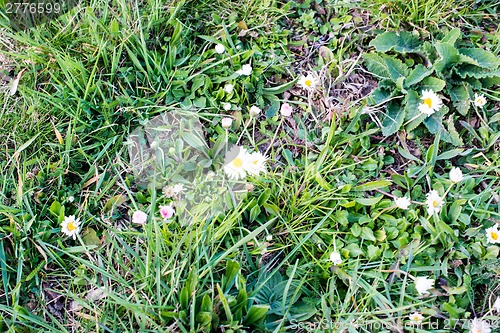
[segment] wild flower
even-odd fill
[[[411,202],[409,198],[405,197],[395,197],[394,200],[397,207],[404,210],[407,210],[411,204]]]
[[[164,206],[160,206],[160,214],[164,220],[172,218],[175,213],[175,209],[170,205],[166,205]]]
[[[330,260],[334,265],[338,265],[342,263],[342,259],[341,254],[337,251],[333,251],[330,255]]]
[[[489,243],[496,244],[500,243],[500,235],[497,224],[495,224],[495,225],[487,229],[486,228],[486,232],[487,242]]]
[[[462,171],[457,167],[453,167],[450,172],[449,175],[450,179],[452,182],[453,183],[458,183],[462,181],[464,177]]]
[[[441,99],[436,93],[431,90],[423,90],[421,100],[423,101],[419,106],[418,108],[420,112],[429,116],[436,112],[441,108],[443,104]]]
[[[305,76],[303,75],[299,78],[298,85],[302,88],[308,91],[314,91],[318,83],[318,80],[310,73]]]
[[[472,333],[491,333],[491,327],[489,323],[483,320],[476,318],[474,318],[471,323],[469,332]]]
[[[226,173],[229,178],[237,180],[244,178],[246,174],[247,165],[249,161],[249,154],[245,148],[238,146],[234,146],[228,153],[226,156],[225,164],[223,168],[224,172]]]
[[[248,157],[249,160],[248,163],[245,163],[245,169],[248,173],[252,175],[256,175],[260,173],[261,172],[265,172],[266,170],[265,164],[267,160],[267,156],[266,158],[262,153],[258,152],[251,153]]]
[[[430,279],[426,277],[417,277],[414,282],[417,292],[421,295],[428,293],[428,290],[432,289],[434,285],[435,281],[434,279]]]
[[[421,324],[424,318],[422,314],[417,311],[416,311],[412,313],[408,316],[408,317],[412,325],[417,325]]]
[[[61,232],[68,236],[72,237],[75,240],[80,230],[80,220],[73,215],[69,216],[65,217],[61,224]]]
[[[252,74],[252,70],[253,70],[251,65],[250,64],[246,64],[242,66],[241,69],[236,72],[238,75],[249,76]]]
[[[436,190],[431,190],[427,195],[426,203],[427,207],[427,211],[429,215],[433,215],[435,213],[439,213],[444,203],[442,198]]]
[[[483,94],[479,95],[476,93],[475,92],[474,101],[474,105],[477,107],[483,107],[487,102],[487,101]]]
[[[255,117],[259,115],[260,114],[262,110],[258,107],[254,105],[255,106],[253,106],[249,109],[249,113],[251,117]]]
[[[224,129],[227,129],[231,127],[232,123],[232,118],[227,117],[224,117],[223,119],[222,117],[221,124]]]
[[[146,223],[148,218],[148,215],[142,211],[138,210],[139,211],[135,211],[132,216],[132,222],[136,224],[140,224],[141,225]]]
[[[215,51],[219,54],[221,54],[225,52],[225,50],[226,50],[224,45],[219,43],[220,44],[216,44],[215,49]]]

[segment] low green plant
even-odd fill
[[[500,82],[500,61],[492,52],[479,48],[458,46],[461,35],[459,28],[451,29],[442,39],[432,42],[423,42],[414,34],[407,32],[386,32],[376,37],[370,44],[377,51],[364,54],[365,66],[379,81],[379,86],[370,97],[373,105],[385,104],[385,113],[381,120],[382,133],[385,137],[391,135],[403,128],[409,133],[423,123],[431,134],[442,132],[441,139],[460,147],[464,143],[455,127],[456,116],[466,116],[470,114],[473,95]],[[442,95],[449,101],[438,111],[429,116],[419,111],[420,95],[423,90],[431,90]]]

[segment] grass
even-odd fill
[[[26,31],[13,31],[3,17],[0,44],[8,81],[1,81],[0,140],[0,331],[13,332],[169,332],[242,331],[425,332],[425,328],[409,327],[408,314],[419,310],[436,332],[448,332],[447,323],[458,321],[458,330],[468,330],[465,320],[474,318],[495,319],[491,308],[498,293],[498,245],[486,243],[485,230],[498,222],[498,134],[477,123],[474,115],[455,119],[465,144],[456,148],[419,128],[410,136],[403,131],[385,138],[374,121],[377,111],[365,98],[380,82],[365,69],[361,54],[368,51],[370,40],[382,29],[417,29],[426,41],[437,40],[443,28],[461,26],[465,42],[480,45],[499,55],[496,4],[486,1],[476,4],[448,1],[364,1],[355,3],[319,1],[154,1],[138,2],[93,0],[46,24]],[[204,165],[197,177],[206,177],[208,169],[219,175],[227,132],[218,123],[223,116],[234,119],[227,140],[268,154],[267,173],[249,177],[241,184],[251,190],[241,194],[238,187],[185,180],[185,165]],[[163,115],[198,118],[208,145],[202,147],[184,129],[171,141],[160,141],[160,132],[170,124],[160,124],[146,150],[156,141],[167,166],[151,181],[149,171],[137,175],[127,145],[132,135]],[[447,202],[439,216],[428,216],[424,203],[429,190],[437,189]],[[312,70],[319,78],[321,88],[310,93],[300,89],[293,80]],[[75,214],[83,224],[76,240],[61,234],[61,221]],[[417,294],[413,279],[419,275],[435,278],[436,286],[426,297]],[[489,101],[483,118],[493,119],[499,100],[495,87],[484,91]],[[159,215],[159,205],[175,204],[177,216],[167,223]],[[466,176],[463,182],[451,186],[448,175],[451,166],[459,166]],[[181,182],[185,191],[174,200],[164,193],[163,187]],[[396,209],[392,197],[410,195],[413,203],[409,210]],[[132,224],[132,212],[139,210],[149,215],[145,225]],[[293,105],[293,117],[281,117],[279,110],[284,101]],[[244,64],[252,64],[252,76],[234,75]],[[264,110],[257,118],[249,118],[248,109],[254,104]],[[343,263],[333,266],[329,255],[338,250]],[[13,80],[22,72],[16,93],[10,94]],[[218,41],[226,47],[222,55],[213,50]],[[227,82],[235,86],[232,93],[223,92]],[[222,102],[232,105],[225,111]]]

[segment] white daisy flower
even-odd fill
[[[146,223],[148,218],[148,215],[145,213],[139,210],[137,211],[135,211],[132,216],[132,222],[136,224],[140,224],[141,225]]]
[[[410,321],[410,324],[414,325],[418,325],[421,324],[424,318],[422,314],[417,311],[416,311],[412,313],[411,313],[408,317]]]
[[[423,101],[419,106],[418,108],[420,112],[429,116],[436,112],[441,108],[443,104],[441,98],[435,93],[431,90],[423,90],[421,100]]]
[[[262,110],[258,107],[254,105],[255,106],[253,106],[249,109],[249,113],[251,117],[253,117],[258,116],[261,112]]]
[[[433,215],[435,213],[439,213],[444,203],[442,198],[436,190],[431,190],[427,195],[426,203],[427,207],[427,211],[429,215]]]
[[[239,75],[250,76],[252,73],[252,66],[249,64],[244,64],[241,69],[236,72]]]
[[[227,129],[231,127],[233,121],[232,118],[227,117],[224,117],[223,119],[222,117],[221,124],[224,129]]]
[[[453,167],[450,172],[449,174],[450,180],[454,183],[458,183],[462,181],[464,177],[462,171],[457,167]]]
[[[183,184],[179,184],[181,183],[174,185],[173,190],[175,194],[178,194],[183,191]]]
[[[221,104],[223,108],[225,111],[229,111],[231,108],[231,104],[226,102],[222,102]]]
[[[249,155],[248,159],[248,163],[245,164],[246,170],[248,174],[255,175],[259,174],[261,172],[266,172],[266,168],[265,164],[268,158],[263,155],[263,154],[258,151]]]
[[[341,254],[337,251],[333,251],[330,255],[330,260],[334,265],[338,265],[342,263],[342,259]]]
[[[486,232],[487,242],[489,243],[496,244],[500,243],[500,233],[498,229],[498,225],[496,223],[495,225],[487,229],[486,228]]]
[[[226,50],[224,45],[219,43],[219,45],[218,43],[215,47],[215,51],[219,54],[221,54],[225,52],[225,50]]]
[[[228,83],[226,84],[225,85],[223,89],[224,91],[225,92],[229,94],[233,92],[234,88],[234,86],[232,84]]]
[[[267,235],[266,238],[267,241],[272,241],[273,240],[273,236],[271,235]]]
[[[301,75],[300,79],[299,77],[298,85],[302,88],[309,91],[314,91],[318,83],[318,81],[310,72],[307,76]]]
[[[407,210],[411,204],[411,202],[409,198],[405,197],[395,197],[394,200],[397,207],[404,210]]]
[[[68,236],[70,236],[75,240],[80,230],[80,222],[78,218],[77,217],[76,219],[74,215],[69,216],[65,217],[61,224],[61,232]]]
[[[494,303],[493,306],[493,308],[492,309],[498,313],[500,312],[500,297],[497,297],[497,298]]]
[[[472,333],[491,333],[491,327],[488,322],[481,320],[477,318],[474,318],[471,323],[469,332]]]
[[[421,295],[428,293],[428,290],[433,288],[435,281],[434,279],[430,279],[426,277],[417,277],[414,282],[417,292]]]
[[[474,105],[477,107],[483,107],[487,102],[487,101],[483,94],[479,95],[476,93],[475,92],[474,101]]]
[[[225,160],[225,164],[223,168],[224,172],[226,173],[229,178],[237,180],[241,179],[246,177],[246,173],[248,162],[249,164],[250,155],[245,148],[237,146],[233,146],[226,156]]]

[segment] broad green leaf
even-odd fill
[[[362,227],[361,230],[361,238],[367,240],[375,242],[376,240],[376,239],[373,232],[371,228],[367,227]]]
[[[456,63],[460,61],[460,56],[458,50],[452,45],[445,43],[436,43],[435,48],[437,52],[440,57],[440,59],[435,62],[433,66],[437,73],[440,73],[451,64]]]
[[[465,116],[468,112],[470,107],[471,102],[470,99],[469,94],[466,89],[465,84],[461,84],[463,85],[453,87],[452,89],[449,89],[449,94],[453,103],[453,105],[457,110],[461,114]]]
[[[478,48],[462,48],[458,50],[460,54],[467,56],[477,61],[478,65],[481,67],[493,70],[500,66],[500,60],[492,53],[488,51]]]
[[[446,121],[447,127],[447,133],[446,132],[443,136],[443,140],[451,143],[455,146],[461,146],[465,145],[460,135],[457,131],[454,125],[453,117],[451,114]],[[446,135],[447,134],[449,134],[449,137]]]
[[[375,47],[377,51],[382,52],[387,52],[393,49],[397,52],[401,53],[408,52],[413,52],[417,50],[422,44],[418,37],[408,32],[400,31],[402,32],[386,32],[382,34],[377,36],[374,40],[371,41],[369,45]]]
[[[244,325],[249,325],[256,324],[263,320],[265,317],[269,309],[269,305],[252,305],[249,310],[243,322]]]
[[[387,67],[382,57],[375,53],[365,53],[364,55],[363,53],[364,64],[365,66],[371,74],[380,78],[389,78],[389,74],[387,70]]]
[[[380,197],[364,198],[355,198],[354,201],[364,206],[372,206],[378,203],[382,198],[382,196],[378,196]]]
[[[452,149],[444,152],[441,154],[437,156],[437,160],[449,160],[461,154],[464,150],[465,149],[459,148],[455,148],[457,149]]]
[[[459,38],[461,37],[461,32],[459,28],[455,28],[451,30],[442,38],[441,43],[447,43],[451,45],[454,45]]]
[[[393,182],[389,180],[376,180],[378,181],[373,181],[362,184],[354,187],[353,190],[356,191],[370,191],[376,189],[380,189],[384,187],[390,186]]]
[[[370,245],[367,248],[367,257],[371,260],[375,260],[379,258],[382,252],[382,251],[378,246]]]
[[[406,77],[408,74],[408,68],[401,60],[388,56],[384,56],[384,63],[386,64],[387,70],[389,77],[392,81],[396,83],[399,77]]]
[[[96,233],[96,231],[92,228],[88,227],[83,230],[82,229],[82,234],[83,238],[82,239],[85,245],[92,245],[99,246],[100,244],[100,240]]]
[[[382,122],[382,135],[387,136],[391,135],[395,133],[399,130],[402,125],[405,118],[405,109],[401,108],[399,104],[395,102],[391,102],[387,107],[387,112]]]
[[[374,89],[370,96],[373,100],[373,104],[377,105],[378,104],[382,104],[392,97],[393,92],[389,90],[385,89],[378,88]]]
[[[111,211],[112,209],[117,207],[121,205],[125,202],[126,202],[127,198],[125,195],[116,195],[112,197],[111,197],[106,203],[103,209],[104,212],[107,213]]]
[[[407,88],[420,82],[426,77],[432,74],[433,70],[427,68],[421,64],[418,64],[408,75],[405,82],[404,86]]]
[[[446,83],[445,81],[434,77],[426,77],[426,78],[422,80],[421,89],[424,90],[429,90],[429,89],[435,92],[439,92],[440,91],[445,87]]]

